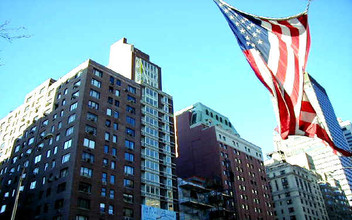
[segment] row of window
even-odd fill
[[[80,169],[80,175],[84,177],[91,178],[92,178],[93,174],[93,170],[92,168],[84,167],[82,166]],[[133,167],[126,165],[124,167],[124,171],[125,175],[129,175],[133,176],[134,174],[134,167]],[[114,175],[110,175],[114,177],[110,177],[110,184],[112,180],[113,182],[112,184],[116,183],[113,181],[115,181],[115,177]],[[105,180],[107,180],[106,178]]]

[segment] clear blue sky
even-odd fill
[[[117,0],[85,1],[4,0],[0,1],[0,23],[9,19],[11,27],[25,26],[27,30],[23,33],[33,35],[29,38],[17,40],[10,43],[0,39],[0,55],[2,66],[0,66],[0,119],[24,102],[24,95],[49,78],[57,79],[87,59],[90,58],[104,65],[108,65],[109,48],[111,44],[123,37],[138,48],[150,55],[152,61],[162,67],[164,90],[174,97],[174,110],[179,110],[199,101],[230,118],[232,123],[243,138],[262,147],[265,154],[273,149],[272,139],[273,129],[277,126],[269,94],[256,77],[244,57],[236,41],[223,16],[212,0],[180,0],[176,1],[146,0],[133,0],[127,1]],[[334,107],[336,115],[345,120],[352,120],[352,44],[351,40],[352,30],[352,0],[331,1],[327,0],[313,0],[309,12],[309,19],[312,41],[307,70],[326,90]],[[294,15],[304,11],[307,1],[298,0],[227,0],[228,3],[246,12],[268,17],[284,17]]]

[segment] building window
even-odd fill
[[[134,188],[134,181],[133,180],[125,179],[124,180],[124,187],[133,188]]]
[[[135,119],[131,117],[127,116],[126,117],[126,122],[131,125],[134,126],[135,126]]]
[[[106,196],[106,188],[104,187],[102,188],[101,189],[101,196],[104,197]]]
[[[97,134],[97,129],[94,127],[87,125],[86,124],[85,131],[86,132],[90,134],[95,135]]]
[[[99,70],[95,69],[94,68],[93,72],[95,76],[102,77],[103,76],[103,72]]]
[[[117,135],[113,135],[112,141],[113,143],[117,143]]]
[[[109,146],[108,145],[104,145],[104,153],[108,154],[107,153],[109,152]]]
[[[77,206],[80,208],[86,209],[90,209],[90,200],[81,198],[78,198],[77,202]]]
[[[74,115],[69,116],[68,120],[68,124],[74,121],[75,121],[76,115],[77,114],[72,114]]]
[[[29,139],[27,145],[30,145],[34,143],[35,138],[33,137]]]
[[[121,86],[121,81],[118,79],[116,79],[116,85]]]
[[[135,108],[128,105],[126,107],[126,111],[132,114],[135,114]]]
[[[128,217],[133,218],[133,209],[127,208],[123,208],[123,215],[124,217]]]
[[[109,167],[113,170],[116,169],[116,162],[115,161],[111,161],[111,167]]]
[[[104,136],[106,141],[109,141],[110,139],[110,133],[109,132],[105,132],[105,135]]]
[[[57,193],[58,193],[62,192],[66,190],[66,182],[62,182],[64,183],[59,184],[57,188]]]
[[[110,76],[110,84],[112,84],[113,85],[115,80],[113,76]]]
[[[100,93],[99,92],[92,89],[91,89],[89,94],[90,94],[91,97],[98,99],[100,99]]]
[[[116,132],[118,129],[118,124],[117,123],[113,123],[113,128]]]
[[[112,97],[108,97],[108,101],[106,101],[110,104],[113,104],[113,98]]]
[[[94,163],[94,155],[90,153],[86,152],[83,152],[82,155],[82,161],[84,161],[90,163]]]
[[[78,103],[76,102],[70,105],[70,109],[68,110],[72,111],[76,109],[78,105]]]
[[[123,201],[129,203],[133,203],[133,199],[134,201],[133,196],[134,195],[130,194],[124,193],[123,196]]]
[[[81,182],[80,182],[78,187],[78,191],[90,194],[91,192],[91,185],[87,183]]]
[[[6,210],[6,205],[2,205],[0,211],[0,213],[4,213]]]
[[[115,191],[112,189],[110,189],[109,193],[109,197],[110,199],[114,199]]]
[[[136,98],[129,95],[127,95],[127,101],[134,103],[136,103]]]
[[[79,97],[79,91],[77,91],[73,93],[71,97],[71,99],[73,99]]]
[[[134,161],[134,155],[130,153],[125,152],[125,160],[132,162]]]
[[[126,139],[125,142],[125,147],[132,150],[134,149],[134,144],[135,146],[134,142]]]
[[[95,141],[93,140],[89,140],[91,139],[84,138],[83,145],[83,146],[87,147],[91,149],[94,149],[95,147]]]
[[[72,134],[74,130],[74,127],[71,127],[67,129],[65,135],[68,136]]]
[[[83,167],[81,167],[80,171],[80,175],[86,177],[91,178],[93,173],[93,170],[89,168]]]
[[[48,120],[46,120],[42,122],[42,126],[44,126],[48,125]]]
[[[88,217],[84,216],[78,215],[75,217],[75,220],[88,220]]]
[[[108,209],[108,213],[109,215],[113,215],[114,213],[114,206],[113,205],[109,205]]]
[[[98,118],[98,116],[92,113],[88,112],[87,113],[87,120],[94,122],[97,122]]]
[[[134,94],[136,94],[136,88],[129,85],[128,86],[128,91]]]
[[[35,164],[41,161],[41,156],[43,155],[37,155],[35,158],[34,162]]]
[[[105,203],[100,203],[100,212],[103,213],[105,212]]]
[[[99,108],[99,104],[93,101],[88,101],[88,107],[92,109],[98,110]]]
[[[101,82],[95,79],[92,79],[91,82],[92,85],[97,87],[100,88],[101,88]]]
[[[126,134],[132,137],[135,137],[135,131],[134,130],[130,128],[126,128]]]
[[[70,153],[63,155],[62,158],[62,164],[68,162],[70,158]]]
[[[112,116],[112,110],[108,108],[107,107],[106,114],[106,115],[111,116]]]
[[[65,169],[61,169],[60,172],[60,177],[62,178],[67,176],[68,174],[68,168],[63,168]]]
[[[104,158],[103,159],[103,166],[106,167],[108,166],[108,159]]]
[[[112,148],[112,153],[111,151],[112,156],[117,156],[117,149],[116,148]]]
[[[111,121],[107,119],[105,122],[105,126],[110,127],[111,125]]]
[[[107,183],[107,173],[102,173],[102,183],[105,184]]]
[[[72,139],[67,140],[64,144],[63,149],[67,149],[71,147],[72,145]]]
[[[34,182],[31,182],[30,187],[30,189],[35,189],[36,187],[36,181],[32,181]]]
[[[120,96],[120,91],[119,90],[115,90],[115,94],[116,96]]]
[[[128,175],[134,175],[134,168],[130,166],[124,166],[124,173]]]
[[[115,175],[110,175],[110,184],[115,184]]]

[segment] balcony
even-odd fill
[[[201,209],[208,209],[213,208],[215,207],[211,205],[206,203],[208,201],[204,200],[204,201],[193,198],[184,198],[179,200],[181,205],[183,205],[194,208]]]

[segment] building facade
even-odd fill
[[[347,220],[351,220],[352,218],[352,212],[348,202],[347,198],[341,188],[337,181],[331,180],[335,183],[331,185],[331,181],[323,181],[323,180],[319,182],[319,186],[322,193],[324,203],[327,211],[328,217],[331,220],[338,220],[342,219]]]
[[[180,220],[200,220],[219,219],[219,216],[224,216],[232,212],[227,210],[227,201],[232,199],[218,187],[214,182],[210,182],[205,179],[197,177],[192,177],[185,179],[178,178],[179,207],[180,213]]]
[[[218,187],[220,191],[228,196],[226,203],[226,212],[220,213],[218,217],[224,219],[273,219],[273,209],[271,205],[271,194],[269,189],[262,157],[261,149],[257,146],[241,138],[230,122],[228,118],[207,107],[200,103],[197,103],[189,107],[176,113],[176,126],[178,153],[177,164],[177,173],[179,177],[184,178],[195,176],[201,177],[214,182]]]
[[[142,165],[141,163],[142,181],[142,203],[148,206],[164,209],[172,211],[177,210],[177,184],[175,156],[175,138],[174,127],[173,100],[171,96],[162,91],[161,68],[150,61],[149,56],[136,48],[131,44],[127,44],[127,39],[123,38],[111,46],[110,55],[109,68],[136,82],[141,85],[141,106],[142,112],[141,125]]]
[[[347,120],[348,121],[342,121],[340,118],[338,121],[341,128],[348,144],[350,149],[351,151],[352,149],[352,126],[351,122]]]
[[[148,213],[161,214],[169,217],[165,219],[176,219],[177,201],[177,193],[175,173],[175,150],[173,126],[173,112],[172,97],[161,91],[161,70],[159,66],[143,63],[141,68],[149,74],[158,73],[159,89],[137,82],[89,59],[57,81],[50,79],[26,96],[25,103],[1,120],[2,150],[5,159],[1,166],[0,175],[2,186],[0,192],[1,205],[0,212],[0,219],[9,219],[14,209],[14,204],[18,203],[16,219],[74,219],[78,220],[97,219],[145,219],[149,217]],[[147,60],[149,56],[136,49],[139,56]]]
[[[292,219],[290,220],[298,219],[329,220],[328,216],[320,189],[318,183],[318,178],[315,174],[304,168],[294,165],[292,165],[284,161],[271,160],[266,162],[266,167],[274,202],[276,219],[282,220],[287,219]]]
[[[55,83],[55,80],[49,79],[43,83],[31,92],[26,95],[24,103],[0,120],[0,162],[4,160],[9,157],[12,151],[13,144],[16,139],[22,135],[25,129],[33,123],[33,120],[36,120],[51,112],[53,107],[53,103],[55,96],[55,89],[56,85],[60,84],[62,80]]]
[[[293,136],[285,140],[278,140],[274,141],[278,151],[283,151],[288,158],[303,153],[307,153],[312,159],[312,169],[317,172],[322,176],[330,174],[341,184],[341,187],[348,199],[350,206],[352,206],[352,169],[345,169],[352,166],[352,159],[348,157],[344,157],[337,154],[329,147],[318,138],[309,138],[301,136]],[[338,122],[331,103],[325,90],[319,83],[310,76],[305,80],[305,90],[313,96],[309,97],[311,102],[317,102],[320,107],[317,111],[317,115],[323,120],[321,121],[328,133],[330,133],[333,141],[335,145],[345,150],[350,150],[344,135]]]

